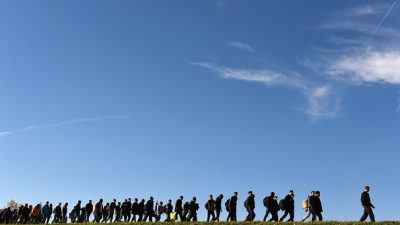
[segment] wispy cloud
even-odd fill
[[[350,10],[350,12],[352,15],[356,15],[360,16],[365,15],[372,15],[381,13],[386,7],[386,4],[365,4],[367,5],[358,6]]]
[[[34,131],[32,130],[46,129],[60,127],[68,125],[70,125],[82,123],[90,123],[97,122],[105,120],[122,119],[128,119],[131,117],[127,116],[104,116],[100,117],[86,118],[81,118],[64,121],[49,124],[31,125],[20,129],[7,131],[0,132],[0,139],[12,135],[25,132]]]
[[[249,69],[239,69],[221,66],[206,62],[193,62],[190,64],[208,69],[215,73],[222,78],[229,79],[260,83],[270,87],[278,86],[291,88],[301,92],[307,100],[307,109],[303,110],[310,118],[313,123],[321,119],[334,117],[340,112],[340,99],[332,89],[330,85],[318,85],[305,80],[298,76],[284,74],[279,72],[266,69],[255,70]]]
[[[228,46],[236,48],[241,50],[246,51],[253,53],[256,51],[249,45],[241,42],[231,41],[233,42],[228,42],[226,43]]]
[[[332,62],[332,63],[327,70],[327,74],[331,75],[334,78],[344,80],[348,80],[357,83],[385,83],[399,85],[400,83],[400,51],[378,51],[366,50],[366,51],[357,53],[350,55],[343,55],[337,60]]]

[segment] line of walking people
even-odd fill
[[[195,196],[189,201],[184,202],[184,197],[180,196],[176,201],[174,207],[170,198],[165,205],[163,202],[155,202],[152,196],[147,201],[136,198],[132,201],[130,197],[122,202],[119,202],[115,199],[108,203],[104,203],[103,199],[99,199],[94,205],[91,199],[84,207],[79,200],[70,212],[68,209],[68,203],[59,203],[53,209],[53,205],[47,202],[44,205],[38,204],[34,206],[26,204],[12,209],[9,207],[0,211],[0,223],[19,223],[23,224],[54,223],[65,223],[69,222],[73,223],[92,222],[101,223],[124,222],[161,221],[162,216],[165,215],[165,222],[184,221],[197,221],[198,211],[200,208]],[[295,202],[294,199],[294,191],[290,190],[288,194],[278,202],[278,197],[273,191],[263,199],[263,204],[266,209],[263,221],[267,221],[270,214],[272,216],[267,222],[273,222],[283,221],[289,216],[288,221],[294,221]],[[301,222],[305,222],[311,216],[312,221],[323,220],[322,214],[323,210],[319,191],[312,191],[308,197],[302,201],[302,207],[307,213]],[[220,221],[221,214],[223,210],[223,194],[219,194],[214,200],[214,195],[210,195],[204,207],[207,212],[207,221]],[[365,221],[369,215],[371,221],[375,221],[374,215],[372,209],[374,207],[371,202],[369,195],[370,188],[366,186],[361,198],[361,202],[364,209],[364,213],[360,221]],[[238,193],[234,192],[232,196],[226,200],[224,204],[227,215],[226,221],[237,221],[237,209]],[[250,190],[244,203],[247,214],[245,221],[254,221],[256,216],[255,209],[256,206],[254,193]],[[278,212],[283,210],[283,214],[279,219]]]

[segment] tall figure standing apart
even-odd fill
[[[361,222],[365,221],[368,217],[369,216],[371,222],[375,222],[375,219],[374,214],[372,208],[376,208],[375,207],[371,202],[369,194],[370,188],[369,186],[365,186],[364,192],[361,195],[361,203],[364,209],[364,213],[361,218],[360,221]]]

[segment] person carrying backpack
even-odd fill
[[[316,191],[315,194],[315,195],[311,202],[310,202],[312,210],[312,221],[316,221],[317,216],[318,218],[318,220],[321,221],[323,220],[322,213],[323,212],[322,205],[320,198],[320,191]]]
[[[255,217],[255,211],[254,213],[255,205],[255,196],[252,191],[249,191],[248,194],[248,196],[244,204],[245,207],[248,213],[247,218],[246,216],[246,221],[254,221]]]
[[[224,194],[218,194],[220,195],[216,198],[215,203],[216,216],[214,221],[220,221],[220,215],[222,211],[222,200],[224,196],[222,195]]]
[[[306,214],[304,218],[303,217],[302,222],[306,221],[312,214],[312,206],[311,208],[312,202],[315,200],[313,200],[315,197],[315,191],[311,191],[310,195],[305,199],[302,202],[302,208],[305,210]]]
[[[88,200],[90,201],[86,204],[85,208],[86,210],[86,222],[89,222],[90,218],[91,215],[93,211],[93,207],[92,200]]]
[[[137,220],[136,221],[136,216],[139,215],[139,207],[138,198],[135,198],[133,203],[132,204],[132,218],[131,222],[136,222]]]
[[[211,195],[210,194],[209,199],[205,205],[205,207],[207,211],[207,222],[211,221],[210,220],[211,215],[212,217],[212,221],[215,221],[215,200],[213,199],[213,195]]]
[[[238,192],[234,192],[233,196],[230,198],[229,203],[229,212],[228,219],[230,219],[230,221],[237,221],[237,208]]]
[[[146,219],[148,218],[151,223],[152,221],[153,216],[154,218],[154,202],[153,197],[149,197],[151,198],[147,201],[145,208],[145,214],[144,221],[148,220]]]
[[[371,222],[375,222],[375,219],[374,214],[372,209],[376,207],[371,203],[371,202],[369,194],[370,190],[370,188],[369,186],[365,186],[364,192],[362,193],[361,198],[361,203],[364,209],[364,212],[361,218],[360,217],[360,222],[361,222],[365,221],[368,217],[369,216]]]
[[[171,213],[173,213],[173,208],[172,201],[173,200],[169,199],[167,204],[165,205],[164,209],[166,216],[165,222],[167,222],[171,221]]]
[[[294,220],[294,194],[293,190],[290,190],[288,195],[284,198],[283,203],[283,210],[285,211],[283,216],[280,219],[280,221],[282,221],[289,215],[290,217],[288,221],[289,222],[295,221]]]
[[[197,202],[195,201],[197,201],[196,197],[193,197],[192,201],[189,204],[189,213],[187,219],[187,221],[191,221],[196,222],[197,220],[197,212],[199,208],[199,206]]]
[[[278,218],[277,213],[279,209],[279,206],[277,202],[275,197],[276,197],[274,192],[272,192],[271,191],[270,196],[265,197],[263,200],[264,207],[266,208],[266,212],[264,216],[263,221],[265,222],[269,214],[271,213],[272,217],[269,221],[278,221]]]

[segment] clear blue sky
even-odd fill
[[[390,8],[394,1],[337,1],[333,0],[285,1],[206,0],[199,1],[0,1],[0,142],[2,181],[0,188],[0,206],[12,198],[19,202],[60,201],[75,204],[77,200],[124,198],[131,197],[148,198],[151,194],[158,200],[176,199],[181,194],[188,200],[195,195],[201,200],[201,219],[205,219],[203,206],[209,194],[239,192],[239,219],[245,219],[243,204],[247,190],[254,190],[257,200],[257,220],[263,216],[262,198],[273,190],[282,198],[290,188],[296,192],[296,220],[304,215],[299,205],[311,190],[321,190],[325,217],[329,220],[358,220],[362,213],[359,199],[364,185],[370,185],[377,220],[399,220],[397,188],[400,184],[398,167],[400,139],[399,89],[400,81],[400,4]],[[380,23],[386,12],[388,16]]]

